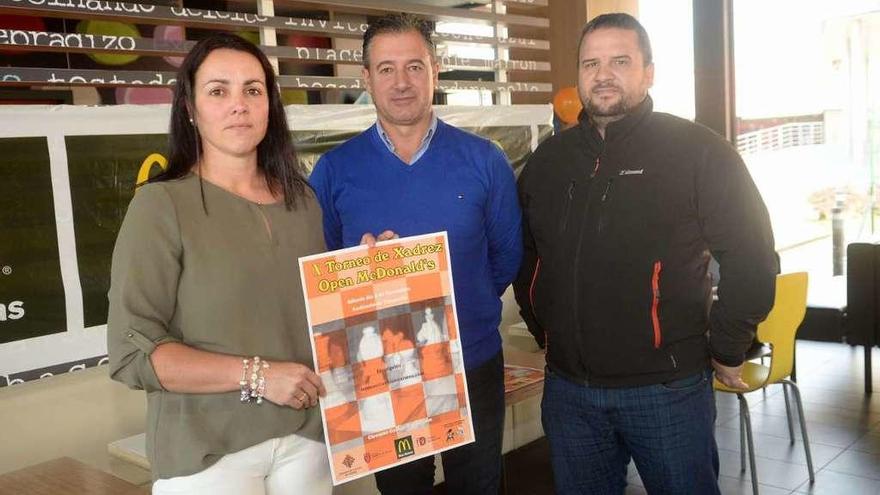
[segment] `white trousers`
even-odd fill
[[[296,435],[291,435],[266,441],[243,450],[223,456],[219,461],[203,471],[192,475],[158,480],[153,484],[152,491],[153,495],[319,495],[331,495],[332,486],[326,448],[324,444]]]

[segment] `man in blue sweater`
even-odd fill
[[[435,116],[431,105],[439,69],[434,52],[431,29],[425,22],[408,15],[392,15],[371,22],[363,41],[363,78],[375,104],[378,118],[377,124],[321,157],[309,179],[323,208],[326,244],[331,250],[393,238],[442,231],[448,233],[465,368],[476,442],[442,453],[445,478],[450,493],[487,495],[497,493],[501,478],[501,448],[504,418],[503,361],[499,331],[502,293],[517,274],[522,255],[521,216],[513,173],[501,151],[493,143],[444,123]],[[377,473],[377,485],[383,495],[431,493],[434,479],[433,456]]]

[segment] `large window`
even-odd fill
[[[880,226],[872,214],[877,197],[874,193],[880,126],[880,47],[880,1],[842,0],[827,2],[792,0],[735,0],[733,5],[738,146],[770,212],[783,271],[806,270],[823,278],[833,274],[832,223],[844,226],[840,231],[847,242],[872,239]]]
[[[457,57],[480,60],[493,60],[497,58],[496,51],[492,46],[482,45],[447,43],[438,55],[442,58],[449,57]],[[484,106],[493,104],[493,96],[490,90],[453,90],[446,93],[446,104],[453,105],[477,105]],[[483,36],[490,37],[494,34],[493,26],[468,23],[442,21],[437,23],[435,28],[436,32],[441,33]],[[494,80],[494,72],[490,71],[483,77],[487,80]]]
[[[645,27],[650,37],[655,67],[655,77],[654,84],[650,92],[654,101],[654,110],[670,113],[691,120],[695,117],[694,91],[693,11],[691,0],[640,0],[638,7],[638,18]]]

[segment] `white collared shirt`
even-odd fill
[[[409,164],[415,163],[426,152],[435,133],[437,127],[438,119],[436,115],[432,111],[431,123],[420,145],[415,152],[408,163]],[[381,139],[392,153],[400,157],[396,152],[394,144],[383,128],[379,120],[376,120],[376,129]]]

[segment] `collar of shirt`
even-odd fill
[[[431,121],[430,125],[419,147],[413,155],[409,163],[410,164],[414,163],[426,152],[435,133],[438,123],[438,119],[435,113],[432,112]],[[383,128],[379,120],[376,120],[376,129],[382,141],[393,154],[397,155],[394,144]]]

